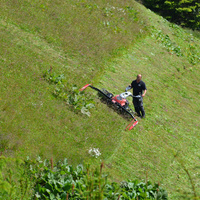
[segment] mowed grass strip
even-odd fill
[[[144,101],[144,105],[147,115],[144,120],[140,120],[138,125],[135,127],[133,132],[129,132],[125,134],[114,154],[107,160],[108,164],[108,170],[110,173],[115,172],[112,178],[119,179],[126,176],[128,178],[134,176],[145,181],[150,180],[161,183],[163,187],[168,188],[170,199],[190,199],[194,192],[192,188],[194,185],[199,196],[198,184],[199,152],[198,153],[199,141],[199,90],[199,63],[196,65],[192,65],[187,55],[191,53],[187,46],[194,39],[195,45],[199,46],[199,40],[181,30],[183,40],[174,38],[172,42],[179,42],[184,56],[179,57],[168,52],[152,34],[136,44],[128,50],[124,51],[123,55],[112,62],[108,64],[108,68],[98,85],[102,86],[106,85],[109,90],[113,88],[116,93],[120,93],[134,79],[138,73],[141,73],[148,89]],[[174,35],[178,34],[179,31],[165,23],[162,33]],[[163,21],[158,17],[156,21]],[[170,33],[166,32],[169,26]],[[189,42],[184,42],[186,37]],[[200,52],[198,51],[198,57]]]

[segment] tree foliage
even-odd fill
[[[160,14],[164,17],[170,21],[182,26],[191,28],[194,30],[200,30],[200,2],[196,0],[143,0],[144,5],[154,11]]]

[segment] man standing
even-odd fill
[[[145,117],[145,113],[143,105],[143,97],[145,96],[147,89],[145,83],[141,80],[143,75],[139,74],[137,75],[137,79],[132,82],[131,85],[129,85],[132,89],[133,87],[133,96],[141,95],[141,97],[139,98],[135,97],[133,98],[133,102],[135,110],[135,111],[138,115],[139,117],[143,118]]]

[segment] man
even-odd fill
[[[133,99],[133,103],[134,105],[135,111],[139,117],[143,118],[145,117],[145,113],[143,105],[143,97],[145,96],[147,89],[145,83],[141,80],[143,75],[139,74],[137,75],[137,79],[132,82],[131,85],[129,85],[132,89],[133,87],[133,96],[141,95],[141,98],[134,97]]]

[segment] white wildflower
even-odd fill
[[[91,156],[96,157],[96,158],[100,156],[101,154],[99,150],[99,148],[90,148],[88,152]]]

